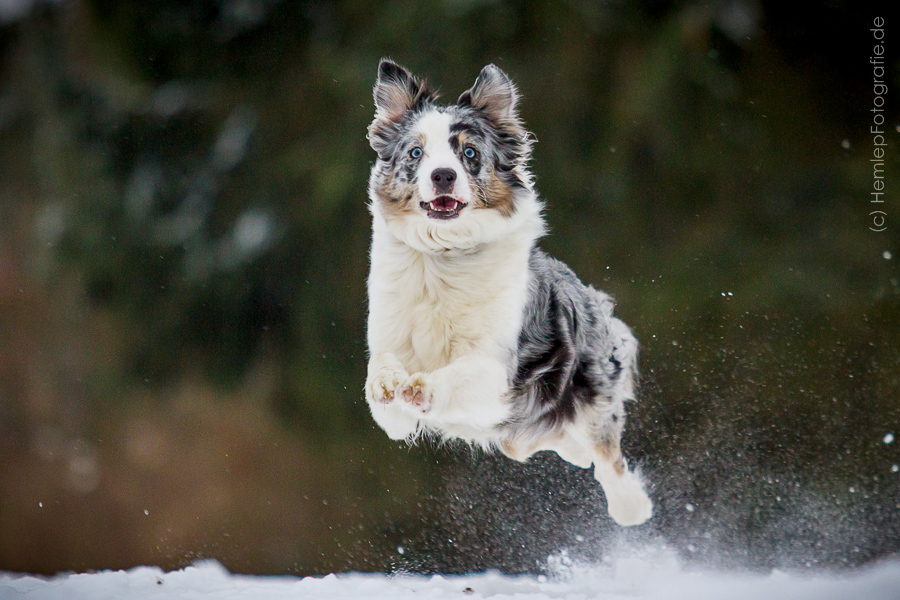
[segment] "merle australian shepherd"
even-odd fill
[[[373,216],[368,325],[369,360],[365,394],[374,419],[391,438],[413,440],[422,435],[461,439],[520,461],[541,450],[551,450],[570,463],[585,468],[591,466],[606,495],[609,515],[621,525],[641,524],[652,515],[652,506],[638,473],[629,470],[619,446],[625,418],[624,401],[632,399],[638,343],[627,326],[613,315],[613,301],[604,293],[583,284],[567,266],[543,253],[535,243],[545,232],[542,210],[528,167],[533,140],[517,115],[518,92],[509,77],[495,65],[485,66],[471,88],[452,105],[439,105],[426,84],[392,61],[381,60],[374,92],[376,111],[367,136],[377,156],[369,182],[370,209]]]

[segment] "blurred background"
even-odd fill
[[[175,569],[207,556],[238,572],[307,574],[349,570],[537,572],[568,561],[600,561],[618,548],[666,547],[691,564],[749,569],[851,567],[900,551],[900,179],[899,24],[886,20],[886,231],[871,231],[874,6],[839,0],[797,14],[775,0],[566,2],[195,0],[1,0],[0,5],[0,570],[46,573],[152,565]],[[650,479],[658,513],[648,525],[626,530],[612,526],[593,476],[546,453],[523,465],[452,444],[408,447],[390,441],[372,422],[363,398],[369,230],[365,182],[374,156],[365,139],[377,61],[388,55],[439,87],[451,103],[489,61],[500,65],[520,87],[522,116],[537,138],[533,167],[552,231],[541,245],[609,294],[642,343],[640,402],[630,405],[625,451]]]

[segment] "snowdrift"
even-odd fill
[[[870,600],[897,600],[900,596],[900,559],[882,562],[859,570],[840,572],[773,572],[767,575],[686,570],[674,560],[651,560],[637,558],[620,560],[610,565],[570,568],[556,576],[509,576],[494,572],[462,576],[429,576],[350,573],[315,577],[268,577],[231,574],[217,561],[202,561],[181,570],[166,573],[156,567],[140,567],[126,571],[107,571],[88,574],[70,574],[47,578],[0,573],[0,597],[4,600],[143,600],[147,599],[284,600],[394,600],[447,599],[540,600],[555,599],[578,600],[596,599],[693,600],[843,600],[856,598]]]

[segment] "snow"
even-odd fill
[[[48,579],[0,572],[0,600],[148,600],[152,599],[193,600],[307,600],[410,600],[414,599],[573,600],[681,600],[794,600],[798,599],[833,600],[856,598],[871,600],[897,600],[900,596],[900,559],[882,562],[855,571],[837,572],[774,572],[766,575],[732,572],[692,571],[681,566],[675,558],[656,557],[628,558],[599,566],[570,566],[556,576],[509,576],[494,572],[462,576],[432,576],[349,573],[322,577],[248,576],[231,574],[218,562],[209,560],[200,562],[181,570],[166,573],[155,567],[139,567],[131,570],[62,575]]]

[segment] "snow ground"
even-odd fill
[[[131,570],[62,575],[48,579],[0,572],[0,600],[146,600],[154,599],[197,600],[305,600],[309,599],[346,600],[476,599],[511,600],[619,600],[728,600],[896,600],[900,599],[900,557],[854,571],[757,574],[691,571],[681,568],[675,559],[661,560],[657,558],[624,558],[606,566],[571,567],[557,577],[507,576],[494,572],[463,576],[423,576],[350,573],[323,577],[272,577],[232,575],[217,561],[203,561],[181,570],[167,573],[156,567],[139,567]]]

